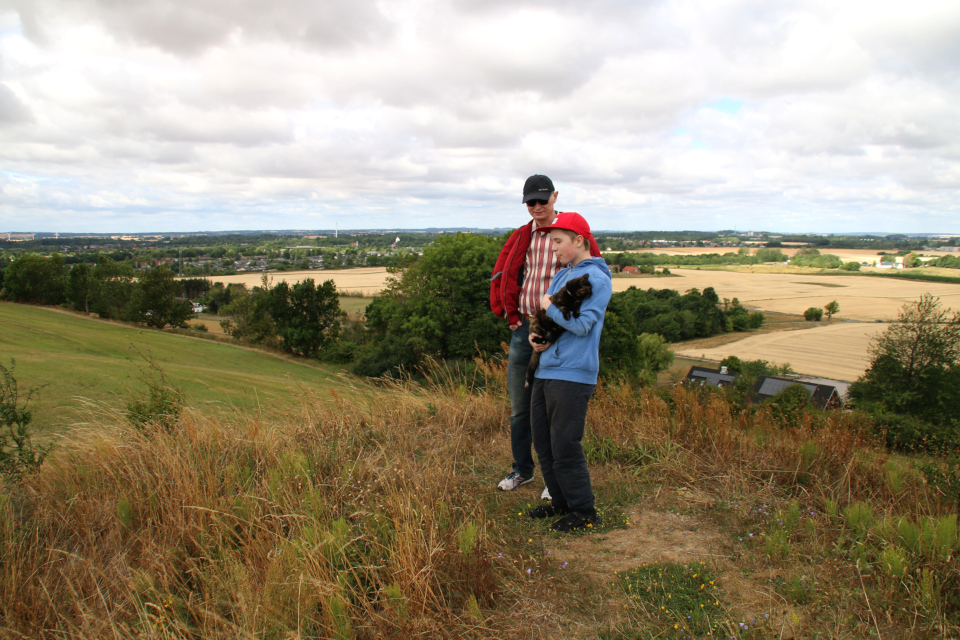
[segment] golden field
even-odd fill
[[[728,356],[735,355],[742,360],[754,360],[761,359],[778,364],[789,363],[796,372],[809,375],[849,381],[853,381],[861,375],[869,364],[868,349],[871,340],[887,328],[886,323],[873,323],[825,321],[810,329],[759,334],[750,334],[734,343],[710,348],[686,348],[681,344],[675,346],[675,353],[679,356],[719,361]]]
[[[783,272],[760,266],[742,270],[672,268],[673,277],[616,277],[613,281],[614,291],[622,291],[632,286],[640,288],[670,288],[682,293],[692,288],[702,290],[712,286],[721,298],[738,298],[748,309],[800,315],[809,307],[821,307],[836,299],[841,310],[832,323],[825,322],[811,331],[786,331],[763,335],[747,334],[734,345],[689,350],[677,344],[677,355],[719,360],[729,355],[736,355],[742,359],[761,359],[778,363],[788,363],[799,373],[849,380],[857,378],[867,366],[867,349],[871,338],[886,327],[880,323],[847,323],[842,320],[894,321],[901,307],[927,293],[939,297],[944,307],[960,310],[960,285],[952,284],[853,276],[821,275],[819,269]],[[277,272],[267,273],[272,283],[286,281],[291,284],[311,277],[319,283],[332,278],[339,290],[371,296],[383,289],[389,275],[384,267],[338,270]],[[214,278],[221,283],[241,282],[250,287],[260,285],[262,275],[257,273]],[[721,252],[726,248],[682,248],[662,251],[677,254]],[[843,251],[842,258],[860,261],[876,252]]]
[[[284,281],[291,285],[306,279],[311,278],[319,284],[328,280],[333,280],[339,292],[359,293],[364,296],[372,296],[384,288],[388,274],[385,267],[363,267],[340,270],[317,270],[274,272],[268,272],[266,275],[271,286]],[[235,283],[243,283],[249,288],[261,285],[263,274],[258,271],[230,276],[212,276],[210,280],[226,284]]]
[[[739,247],[652,247],[633,250],[629,252],[640,253],[649,253],[669,255],[698,255],[738,253]],[[820,248],[821,253],[835,255],[845,262],[853,262],[873,264],[879,262],[881,255],[877,250],[863,249],[836,249]],[[922,251],[917,254],[923,257],[939,257],[947,255],[958,255],[953,253],[938,251]],[[778,249],[785,255],[792,257],[801,249],[806,247],[786,246]],[[750,247],[751,254],[755,254],[758,247]],[[608,252],[603,253],[620,253],[618,252]]]
[[[914,301],[926,292],[939,297],[944,307],[960,309],[960,285],[953,284],[856,276],[839,276],[792,273],[746,273],[733,271],[680,268],[670,270],[675,277],[668,278],[618,277],[613,280],[614,291],[622,291],[632,286],[639,288],[669,288],[684,292],[692,288],[702,290],[712,286],[721,298],[738,298],[747,308],[774,312],[800,314],[809,307],[820,307],[836,299],[840,306],[839,319],[894,321],[903,304]]]

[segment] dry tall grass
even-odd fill
[[[0,633],[9,638],[514,638],[563,637],[567,622],[603,624],[605,612],[576,610],[576,582],[532,586],[520,562],[530,550],[518,548],[506,516],[516,508],[491,491],[492,479],[508,466],[508,413],[503,366],[480,364],[473,378],[445,373],[425,385],[404,381],[387,383],[364,403],[304,393],[300,407],[287,416],[248,415],[227,419],[186,411],[174,431],[131,429],[119,414],[105,414],[94,429],[79,430],[64,441],[36,476],[4,489],[0,519]],[[591,405],[586,445],[595,453],[606,447],[602,469],[655,469],[656,483],[698,487],[719,496],[778,495],[820,508],[866,502],[908,517],[941,516],[948,510],[918,479],[890,483],[888,456],[873,445],[863,420],[851,414],[804,414],[796,424],[780,425],[768,411],[743,412],[719,394],[677,388],[670,394],[611,386],[599,389]],[[840,526],[819,533],[820,539],[835,539]],[[901,614],[889,623],[899,629],[910,627]],[[517,561],[496,562],[498,553]],[[944,613],[936,619],[950,629]]]

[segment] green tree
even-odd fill
[[[146,271],[140,277],[134,289],[129,310],[130,319],[161,329],[168,324],[172,326],[181,326],[189,318],[194,316],[191,306],[186,300],[179,299],[182,293],[182,287],[172,271],[165,265]]]
[[[644,366],[640,350],[636,322],[632,315],[608,304],[599,343],[600,377],[607,378],[622,376],[633,383],[640,383]]]
[[[100,254],[97,258],[96,266],[92,268],[88,276],[89,300],[88,310],[105,318],[128,318],[128,310],[136,284],[135,272],[131,266],[126,264],[117,262],[105,254]]]
[[[61,255],[56,253],[49,257],[32,254],[25,254],[15,260],[5,269],[4,286],[8,298],[16,302],[54,305],[63,303],[66,299],[68,270]]]
[[[839,303],[835,300],[824,306],[824,310],[827,316],[828,321],[832,320],[833,315],[839,312]]]
[[[281,341],[281,348],[289,352],[307,356],[314,355],[339,334],[340,324],[345,317],[339,306],[339,298],[333,280],[327,280],[317,288],[313,279],[306,279],[290,287],[285,281],[274,286],[265,296],[266,307],[275,325]]]
[[[494,353],[500,350],[499,344],[509,338],[509,329],[506,323],[489,311],[489,278],[502,242],[485,235],[460,233],[442,237],[425,249],[421,258],[402,271],[397,271],[385,290],[366,309],[367,326],[372,341],[357,366],[357,372],[367,375],[381,375],[389,369],[400,365],[415,366],[428,357],[447,359],[471,358],[479,352]]]
[[[788,259],[787,256],[778,249],[774,248],[759,248],[756,253],[757,262],[784,262]]]
[[[92,283],[92,274],[93,268],[85,263],[80,263],[73,266],[70,270],[68,278],[67,291],[67,298],[74,308],[89,313]]]
[[[670,367],[674,360],[674,354],[661,335],[644,333],[638,336],[637,341],[641,360],[643,364],[643,369],[655,379],[656,374],[660,373]]]
[[[822,318],[824,310],[820,308],[816,307],[811,307],[804,311],[804,316],[806,321],[820,321]]]
[[[873,341],[869,351],[871,359],[868,369],[850,388],[849,395],[854,404],[870,411],[915,416],[934,424],[944,425],[948,424],[957,425],[960,414],[960,313],[950,314],[950,310],[941,308],[939,298],[926,294],[916,301],[903,306],[896,322]]]
[[[220,324],[224,332],[239,340],[256,343],[265,343],[276,334],[275,326],[268,312],[266,301],[266,288],[256,287],[251,291],[247,290],[245,286],[235,287],[231,286],[227,288],[230,292],[230,302],[220,308],[220,315],[224,317]]]

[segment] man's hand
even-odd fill
[[[523,324],[521,323],[512,323],[509,325],[511,332],[512,332],[519,328]]]
[[[541,352],[545,350],[550,347],[552,343],[539,343],[534,341],[533,338],[540,338],[540,335],[531,333],[528,337],[528,341],[532,348],[537,352]]]
[[[540,309],[546,310],[552,305],[552,301],[550,295],[544,294],[541,299],[540,304]]]

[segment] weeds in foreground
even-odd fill
[[[39,391],[40,387],[30,387],[25,395],[21,393],[19,384],[14,375],[15,361],[11,359],[9,368],[0,363],[0,473],[7,483],[15,484],[19,483],[23,474],[37,472],[53,445],[39,445],[33,442],[30,424],[33,418],[28,408],[31,401]]]
[[[613,585],[621,590],[629,600],[631,611],[631,624],[624,628],[605,633],[601,637],[613,640],[654,637],[683,639],[706,637],[741,638],[763,637],[770,618],[770,612],[748,618],[732,616],[719,583],[710,564],[704,561],[688,563],[673,562],[646,564],[619,574]]]
[[[149,426],[153,426],[167,432],[174,431],[184,407],[183,392],[169,381],[165,373],[150,352],[133,347],[146,364],[140,371],[140,379],[147,390],[133,396],[126,406],[126,418],[133,427],[142,430]]]
[[[787,426],[763,411],[741,412],[718,394],[611,386],[598,389],[589,413],[585,444],[592,468],[610,484],[598,487],[605,523],[596,531],[560,539],[521,515],[530,498],[491,490],[510,455],[504,366],[479,362],[465,375],[448,370],[413,380],[390,380],[358,402],[304,393],[299,415],[208,417],[186,408],[172,416],[169,429],[133,428],[123,414],[102,420],[96,431],[77,432],[25,481],[32,504],[30,512],[0,508],[0,636],[53,638],[284,638],[507,638],[592,637],[603,628],[608,638],[678,637],[778,638],[787,619],[794,637],[866,637],[931,638],[956,636],[960,613],[957,522],[949,501],[930,488],[908,457],[892,458],[873,443],[868,426],[857,414],[801,414]],[[598,560],[587,552],[572,565],[552,561],[543,541],[581,541],[631,532],[628,511],[645,499],[644,487],[671,493],[688,486],[716,500],[690,510],[717,524],[726,539],[714,562],[648,563],[590,583],[585,569]],[[611,601],[629,604],[629,618],[612,624],[619,610]]]

